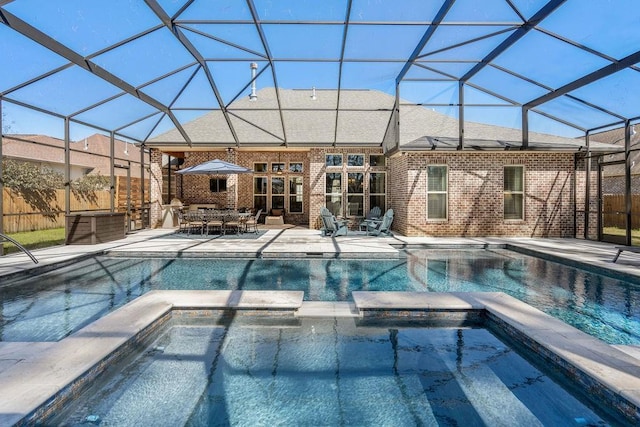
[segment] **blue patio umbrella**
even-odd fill
[[[215,159],[198,165],[192,166],[176,172],[176,173],[185,175],[192,174],[236,174],[253,173],[253,170],[232,163],[217,159]]]

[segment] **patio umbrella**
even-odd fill
[[[198,165],[192,166],[176,172],[176,173],[181,174],[236,174],[253,173],[252,170],[241,166],[218,159],[215,159]]]

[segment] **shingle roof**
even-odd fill
[[[265,88],[257,91],[258,101],[251,101],[247,98],[238,99],[228,106],[229,117],[240,140],[240,146],[272,146],[361,145],[378,147],[382,145],[391,117],[395,102],[395,96],[373,90],[341,90],[339,99],[336,90],[316,90],[316,99],[311,99],[311,90],[280,89],[278,94],[282,112],[282,120],[278,110],[278,98],[273,88]],[[400,150],[452,150],[458,147],[458,123],[457,119],[418,105],[405,105],[401,102],[399,118],[400,124]],[[520,147],[522,134],[519,129],[469,122],[465,122],[465,149],[476,150],[501,150]],[[220,146],[235,146],[231,132],[221,111],[213,111],[183,125],[193,142],[193,147]],[[558,151],[577,151],[586,149],[583,140],[529,132],[529,147],[533,150]],[[184,141],[175,128],[148,141],[147,145],[161,147]],[[591,150],[612,150],[612,146],[591,140]]]

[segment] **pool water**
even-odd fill
[[[557,382],[524,359],[515,351],[485,329],[459,328],[429,328],[415,325],[357,327],[353,319],[305,319],[295,326],[265,326],[236,319],[228,325],[173,326],[135,361],[93,387],[54,421],[54,425],[89,425],[88,420],[101,425],[134,426],[231,426],[288,425],[295,426],[346,425],[404,426],[414,425],[453,426],[493,425],[526,426],[612,425],[584,403],[569,393]]]
[[[499,291],[504,292],[611,344],[640,344],[640,285],[627,282],[507,250],[415,250],[398,259],[352,260],[342,259],[227,259],[184,258],[180,259],[137,259],[98,257],[31,279],[0,288],[0,341],[57,341],[124,304],[153,289],[179,289],[304,290],[306,300],[339,301],[350,300],[352,290],[383,291]]]

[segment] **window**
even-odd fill
[[[369,210],[376,206],[380,208],[383,213],[386,209],[386,173],[382,172],[373,172],[369,174]]]
[[[504,220],[524,220],[524,166],[504,166]]]
[[[285,168],[285,164],[283,163],[271,163],[271,171],[274,173],[276,173],[280,174],[284,172]]]
[[[325,163],[327,167],[342,166],[342,160],[343,162],[342,154],[327,154],[325,158],[326,159],[326,163]]]
[[[254,172],[262,173],[266,173],[267,171],[267,163],[254,163]]]
[[[285,184],[284,177],[271,177],[271,209],[284,209],[285,195]]]
[[[295,173],[299,173],[303,172],[303,163],[299,162],[293,162],[289,163],[289,172]]]
[[[370,155],[369,162],[370,166],[373,167],[382,167],[386,166],[386,157],[383,155]]]
[[[448,219],[448,197],[447,193],[448,189],[448,166],[438,165],[427,166],[427,219]]]
[[[226,192],[227,190],[227,179],[225,178],[211,178],[210,181],[210,191],[215,193],[220,192]]]
[[[267,177],[254,177],[254,210],[263,209],[266,213],[267,209]]]
[[[364,166],[364,155],[360,154],[350,154],[349,153],[348,158],[347,166],[352,167],[360,167]]]
[[[327,209],[337,216],[342,216],[342,173],[326,173],[325,196],[325,202]]]
[[[289,213],[303,213],[303,177],[289,177]]]
[[[347,202],[347,216],[363,216],[364,202],[364,174],[360,172],[361,173],[348,173]]]

